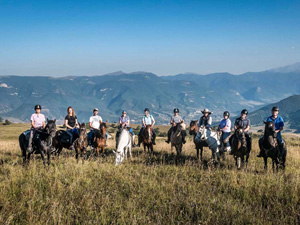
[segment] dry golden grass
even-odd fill
[[[13,124],[9,126],[0,126],[0,224],[106,224],[110,223],[133,224],[259,224],[300,224],[300,155],[299,151],[300,139],[294,136],[286,137],[288,145],[287,167],[285,172],[272,173],[270,161],[268,171],[263,170],[263,160],[255,157],[258,151],[257,138],[254,138],[250,160],[247,170],[237,171],[234,166],[234,160],[228,156],[220,168],[215,169],[197,161],[194,146],[190,138],[183,149],[183,155],[179,164],[175,165],[175,158],[170,149],[163,139],[159,138],[153,157],[142,153],[141,147],[133,150],[134,157],[117,168],[114,164],[114,156],[112,152],[115,140],[109,140],[109,146],[106,152],[107,157],[98,159],[91,158],[83,164],[76,163],[73,151],[65,150],[59,159],[53,158],[50,167],[44,168],[39,156],[35,156],[29,166],[23,167],[21,153],[18,144],[18,136],[23,130],[30,128],[28,124]],[[205,149],[204,158],[205,162],[210,159],[210,152]]]

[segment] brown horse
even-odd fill
[[[203,156],[203,147],[208,147],[208,145],[206,141],[201,141],[199,142],[195,141],[195,138],[197,134],[199,129],[198,124],[198,120],[192,120],[190,123],[190,127],[189,134],[194,136],[193,137],[193,138],[197,152],[197,157],[199,160],[199,149],[200,151],[200,159],[202,162]]]
[[[106,144],[106,136],[105,138],[106,132],[107,122],[105,123],[101,123],[100,128],[100,130],[95,129],[94,132],[95,137],[92,145],[93,145],[94,148],[96,152],[97,157],[99,157],[99,152],[101,148],[102,150],[102,155],[104,155],[105,148]]]
[[[150,153],[150,149],[152,154],[153,154],[153,144],[152,140],[153,136],[152,125],[148,125],[143,129],[142,134],[139,138],[143,144],[144,148],[144,152],[146,152],[146,146],[149,154]]]
[[[79,158],[78,160],[79,152],[82,159],[82,164],[84,161],[84,160],[83,156],[85,155],[88,144],[87,137],[87,131],[85,125],[85,123],[81,123],[83,124],[80,124],[79,133],[79,137],[74,141],[74,145],[76,153],[76,158],[78,163]]]

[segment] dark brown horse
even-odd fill
[[[237,169],[241,169],[241,166],[244,165],[244,159],[246,155],[246,167],[247,167],[249,156],[250,152],[249,152],[247,147],[247,143],[243,127],[238,127],[235,131],[232,138],[230,138],[231,142],[232,154],[233,154],[236,161],[236,163]]]
[[[106,136],[105,138],[106,132],[107,122],[105,123],[101,123],[100,128],[100,130],[95,129],[94,131],[94,135],[95,135],[94,139],[92,143],[93,148],[96,153],[97,157],[99,157],[99,152],[101,148],[102,150],[102,155],[104,155],[105,148],[106,144]]]
[[[144,152],[146,152],[146,147],[147,149],[149,154],[151,152],[153,155],[153,140],[152,142],[153,136],[152,125],[147,125],[143,130],[141,136],[139,136],[139,138],[143,144],[144,148]]]
[[[275,131],[275,125],[273,121],[269,121],[271,122],[264,122],[265,124],[265,128],[264,135],[263,137],[259,139],[259,145],[262,155],[263,156],[265,165],[264,168],[267,169],[267,161],[268,157],[272,159],[272,165],[273,171],[275,168],[275,164],[276,166],[277,171],[279,166],[281,166],[283,170],[284,168],[285,170],[285,164],[287,153],[286,145],[284,141],[283,145],[283,149],[281,154],[281,158],[279,158],[279,145],[277,141],[277,134]]]
[[[76,159],[78,163],[79,158],[78,160],[79,152],[82,159],[82,164],[84,161],[83,155],[84,157],[85,155],[88,144],[87,137],[87,132],[86,128],[85,123],[81,123],[83,124],[80,124],[79,133],[79,137],[74,141],[74,145],[76,153]]]
[[[202,162],[203,156],[203,147],[208,147],[208,145],[206,141],[201,141],[199,142],[195,141],[195,138],[197,134],[199,129],[198,124],[198,120],[192,120],[190,123],[190,127],[189,134],[194,136],[193,137],[193,138],[197,152],[197,157],[199,160],[199,149],[200,151],[200,159]]]

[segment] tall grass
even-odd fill
[[[285,172],[272,173],[271,164],[268,171],[263,170],[263,160],[255,157],[258,151],[257,139],[253,139],[254,145],[247,170],[237,171],[234,166],[234,160],[228,156],[220,168],[213,168],[205,163],[210,157],[209,151],[205,150],[204,163],[197,162],[194,146],[190,139],[183,149],[183,156],[179,164],[175,164],[175,157],[164,140],[158,140],[154,156],[145,155],[140,147],[134,150],[133,160],[128,159],[123,165],[115,167],[112,149],[114,145],[113,139],[109,141],[109,146],[106,152],[106,157],[97,159],[91,158],[83,164],[76,162],[73,151],[65,150],[58,160],[54,157],[50,167],[44,168],[39,156],[35,156],[29,166],[23,166],[21,155],[18,145],[17,136],[26,126],[13,125],[0,128],[0,224],[107,224],[111,223],[126,224],[275,224],[300,224],[300,159],[299,148],[300,140],[296,137],[287,137],[288,147],[287,167]]]

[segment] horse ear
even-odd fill
[[[47,117],[47,122],[48,124],[49,120]]]
[[[262,122],[265,124],[267,124],[267,122],[265,121]]]
[[[56,123],[56,119],[54,119],[54,123]]]
[[[108,122],[107,120],[105,123],[106,127],[108,123]]]
[[[113,153],[116,154],[116,153],[113,149]]]
[[[84,127],[85,125],[85,123],[81,123],[81,126]]]

